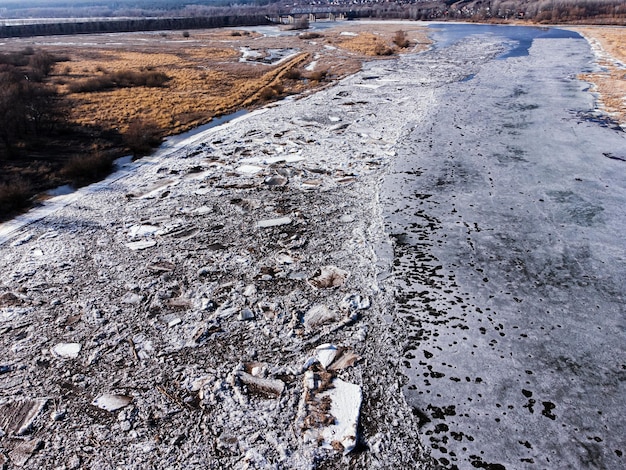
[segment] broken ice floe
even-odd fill
[[[274,175],[269,177],[268,177],[264,180],[264,184],[265,184],[269,186],[282,186],[286,185],[289,181],[287,177],[280,175]]]
[[[43,410],[48,402],[49,398],[39,398],[37,399],[24,399],[11,401],[0,406],[0,430],[7,434],[22,435],[28,432],[31,428],[33,423]]]
[[[257,222],[256,226],[259,228],[265,228],[278,226],[290,224],[293,220],[289,217],[280,217],[282,218],[268,219],[262,220]]]
[[[130,242],[125,244],[129,249],[134,250],[142,250],[156,245],[156,241],[154,240],[139,240],[141,241]]]
[[[264,170],[263,169],[263,168],[258,166],[245,164],[236,168],[236,172],[242,175],[249,176],[254,176]]]
[[[326,305],[318,304],[310,308],[304,315],[304,325],[307,330],[312,330],[318,328],[318,327],[328,323],[338,321],[341,317],[341,313],[335,310],[329,309]]]
[[[20,442],[10,453],[9,451],[9,456],[13,464],[19,467],[24,466],[28,460],[32,455],[43,447],[44,443],[43,441],[37,438],[31,439]]]
[[[308,279],[308,283],[312,286],[319,289],[322,288],[333,288],[342,286],[349,275],[348,272],[335,266],[323,266],[316,271],[312,277]]]
[[[306,370],[310,368],[313,364],[318,363],[326,370],[331,371],[338,371],[352,366],[361,359],[361,356],[346,348],[342,347],[338,347],[332,344],[327,343],[316,347],[315,355],[306,360],[303,369]]]
[[[323,372],[315,372],[310,370],[305,373],[303,401],[299,417],[300,425],[304,432],[304,439],[309,442],[317,443],[324,448],[337,450],[347,454],[353,450],[357,442],[357,433],[362,397],[361,386],[343,381],[338,378],[333,378],[331,373]]]
[[[106,411],[115,411],[124,407],[131,403],[132,397],[126,395],[116,394],[103,394],[96,398],[91,404]]]
[[[318,346],[316,349],[316,357],[320,364],[326,369],[334,360],[337,353],[337,347],[329,343]]]
[[[131,240],[135,240],[147,237],[156,234],[161,228],[153,225],[134,225],[129,228],[127,236]]]
[[[52,348],[51,351],[54,356],[61,358],[77,358],[79,353],[81,349],[81,343],[59,343]]]
[[[349,294],[342,299],[340,306],[345,309],[352,310],[364,310],[370,308],[370,298],[356,294]]]
[[[240,370],[233,373],[233,385],[243,387],[247,393],[252,394],[275,398],[280,396],[283,392],[285,388],[285,384],[281,380],[259,377],[253,375],[244,371]]]

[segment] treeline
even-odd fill
[[[626,19],[626,3],[620,0],[486,0],[462,0],[454,2],[448,2],[448,8],[444,11],[443,16],[452,19],[468,19],[476,21],[517,19],[543,23],[577,23],[582,22],[600,24],[624,24]]]
[[[362,3],[350,6],[350,16],[364,18],[426,20],[458,20],[487,21],[526,20],[531,22],[561,24],[566,23],[611,24],[620,25],[626,24],[626,3],[622,0],[542,0],[538,1],[524,0],[465,0],[455,1],[451,0],[431,2],[425,1],[405,0],[407,1],[375,3]]]
[[[124,19],[93,21],[50,23],[0,26],[0,37],[20,37],[101,33],[172,30],[249,26],[266,24],[269,22],[264,14],[255,14],[253,15],[220,15],[204,17]]]

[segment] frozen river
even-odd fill
[[[624,131],[592,115],[593,96],[575,75],[594,66],[588,44],[573,33],[524,28],[449,25],[433,34],[438,44],[432,51],[405,62],[406,73],[423,74],[422,84],[406,91],[408,95],[429,96],[435,104],[409,123],[410,130],[398,145],[399,153],[383,190],[387,226],[395,241],[394,273],[397,277],[400,318],[410,337],[403,359],[406,376],[405,395],[423,422],[420,434],[435,458],[447,467],[464,469],[575,468],[625,469],[626,350],[625,341],[626,241],[626,141]],[[507,47],[505,54],[468,57],[464,51],[495,41]]]

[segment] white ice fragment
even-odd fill
[[[245,297],[250,297],[256,294],[257,290],[254,284],[251,284],[247,286],[244,291],[243,294]]]
[[[129,239],[134,240],[145,237],[153,235],[161,228],[153,225],[135,225],[129,228],[128,235]]]
[[[243,308],[239,313],[238,319],[243,321],[248,320],[254,319],[255,317],[254,313],[248,308]]]
[[[318,288],[332,288],[342,286],[349,275],[348,272],[335,266],[330,265],[328,266],[324,266],[318,269],[311,278],[308,279],[308,283],[313,287]]]
[[[177,317],[173,319],[168,322],[168,327],[173,327],[181,323],[182,323],[182,319]]]
[[[281,217],[283,218],[269,219],[262,220],[257,222],[256,226],[259,228],[265,228],[278,226],[290,224],[293,220],[289,217]]]
[[[304,320],[304,324],[307,329],[311,329],[330,322],[336,321],[340,319],[340,315],[338,312],[330,310],[326,305],[319,304],[312,307],[305,313]]]
[[[13,247],[16,247],[26,243],[32,239],[33,238],[33,234],[26,234],[26,235],[18,239],[11,243],[12,248]]]
[[[353,310],[364,310],[369,308],[371,304],[369,297],[356,294],[349,294],[343,298],[340,304],[341,307],[346,309]]]
[[[194,213],[200,215],[204,215],[213,212],[213,208],[206,206],[201,206],[193,210]]]
[[[275,258],[277,263],[280,264],[293,264],[295,259],[291,256],[285,253],[278,253]]]
[[[31,250],[31,255],[36,257],[40,257],[44,255],[44,252],[39,248],[35,248]]]
[[[132,401],[132,397],[126,395],[114,394],[104,394],[96,398],[91,404],[106,411],[115,411],[124,407],[128,405]]]
[[[329,120],[332,122],[337,122],[341,121],[341,118],[337,116],[329,116]]]
[[[127,292],[120,300],[122,304],[138,305],[144,300],[144,296],[131,292]]]
[[[253,176],[259,173],[263,170],[263,168],[258,166],[246,164],[240,166],[235,170],[239,173],[243,175]]]
[[[345,215],[344,215],[340,218],[340,222],[345,223],[349,223],[354,221],[355,220],[353,216],[348,214]]]
[[[340,34],[340,36],[350,36],[354,37],[358,36],[358,33],[345,31],[342,31]]]
[[[283,381],[276,379],[272,379],[256,377],[243,371],[237,371],[233,374],[239,381],[247,387],[248,392],[255,393],[271,397],[279,397],[283,392],[285,388],[285,385]]]
[[[51,349],[52,354],[57,357],[64,358],[77,358],[79,353],[81,349],[81,343],[60,343],[56,345]]]
[[[330,414],[335,418],[334,424],[321,429],[321,436],[324,440],[322,446],[325,448],[337,448],[337,444],[341,444],[344,456],[354,449],[357,441],[357,432],[362,396],[361,387],[336,378],[332,383],[334,388],[320,394],[319,398],[329,397],[331,402]]]
[[[322,345],[321,345],[316,348],[316,357],[319,362],[325,369],[332,363],[336,356],[337,352],[337,346],[327,343]]]
[[[156,241],[154,240],[139,240],[141,241],[130,242],[125,244],[129,249],[134,250],[142,250],[156,245]]]

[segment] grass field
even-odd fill
[[[52,79],[67,102],[70,120],[85,125],[96,125],[124,132],[134,120],[145,120],[156,124],[164,135],[176,134],[207,122],[213,117],[232,112],[238,109],[254,107],[285,96],[321,86],[329,81],[341,78],[358,70],[363,59],[388,56],[408,49],[398,48],[392,41],[397,28],[387,24],[364,33],[351,25],[318,33],[278,37],[267,37],[241,30],[215,30],[191,31],[188,38],[179,33],[140,33],[115,35],[111,42],[98,45],[88,41],[76,45],[76,37],[66,48],[62,44],[64,38],[55,38],[54,45],[40,44],[51,52],[71,56],[71,62],[57,65]],[[84,92],[73,92],[79,83],[129,71],[139,73],[160,72],[170,79],[160,86],[130,86]],[[406,33],[413,48],[424,48],[427,42],[423,27],[415,27]],[[269,51],[279,55],[282,49],[292,53],[277,64],[265,64]],[[242,61],[243,49],[254,52],[254,59]],[[356,30],[354,36],[345,34],[347,30]]]

